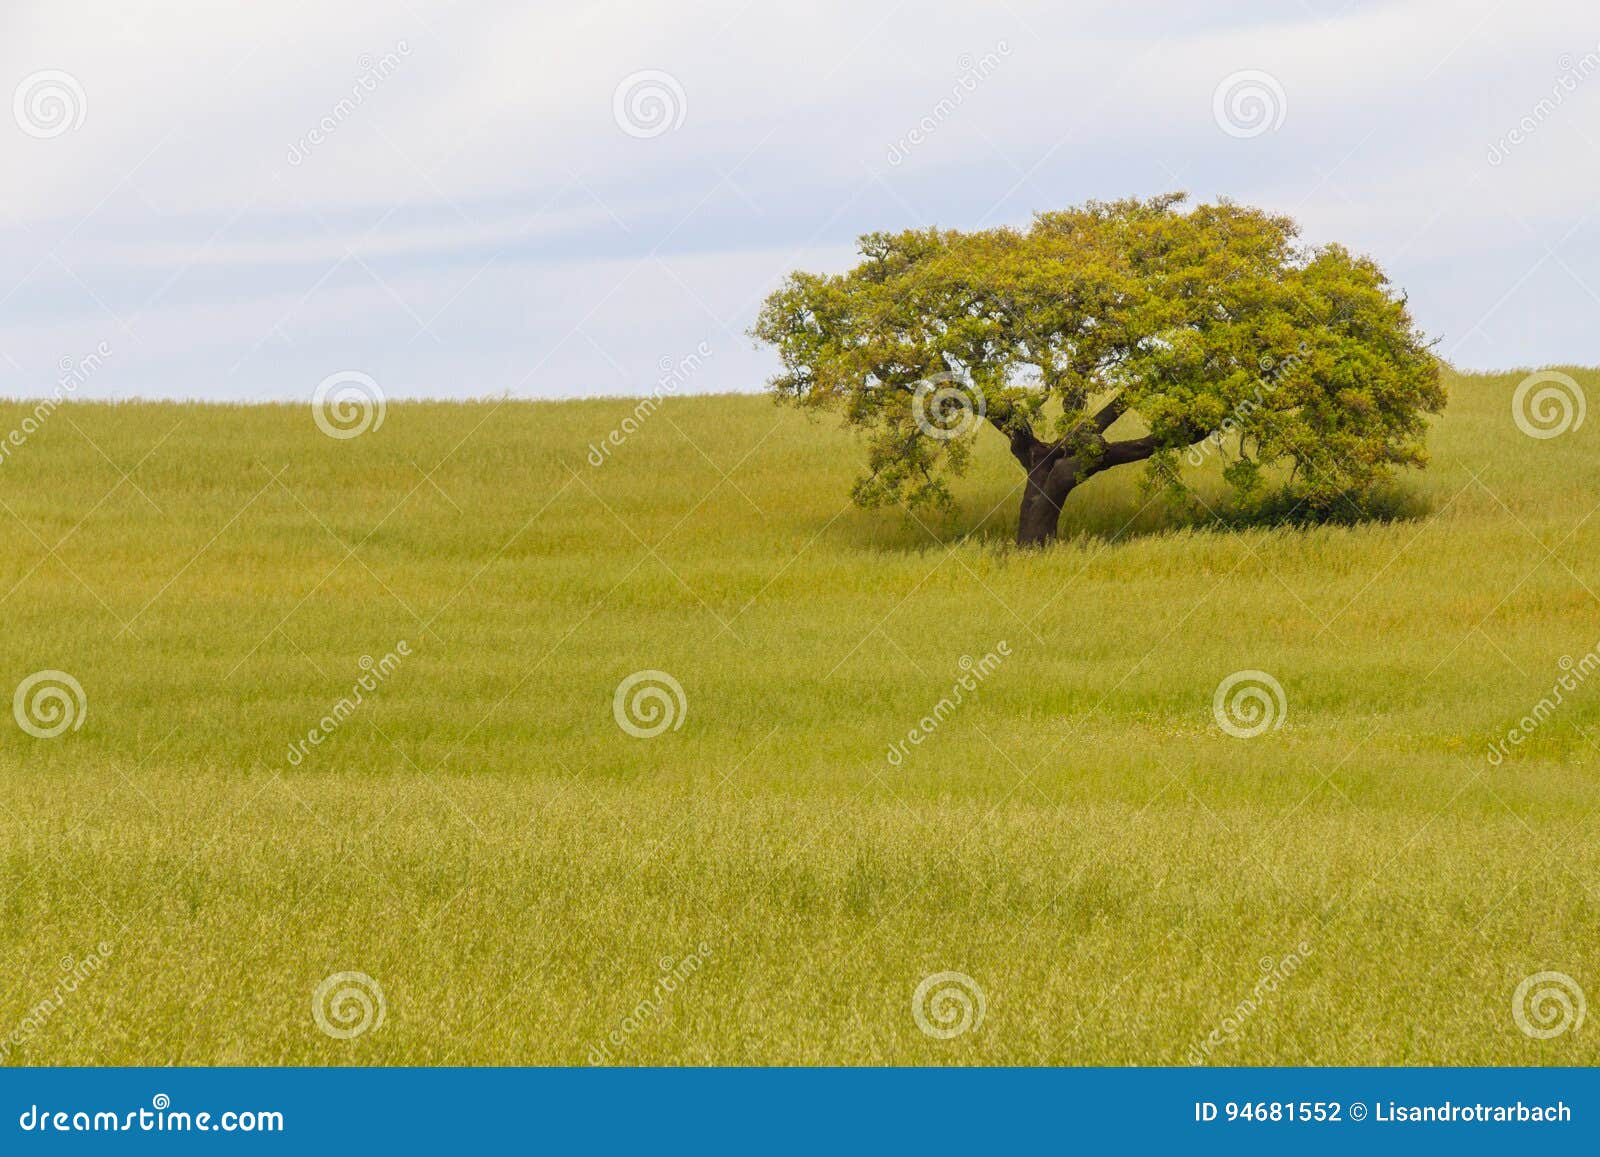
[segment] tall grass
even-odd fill
[[[1100,476],[1071,496],[1064,543],[1045,553],[1012,550],[1018,478],[998,441],[984,446],[955,511],[935,519],[847,506],[860,447],[833,427],[752,397],[670,398],[596,468],[586,451],[633,412],[633,402],[391,404],[381,428],[342,442],[321,435],[304,406],[64,405],[0,462],[0,694],[41,669],[70,673],[85,693],[83,726],[47,740],[0,726],[0,1034],[7,1063],[1186,1063],[1589,1063],[1590,1030],[1535,1040],[1517,1027],[1511,998],[1525,976],[1556,969],[1600,994],[1596,749],[1600,681],[1580,686],[1505,759],[1486,754],[1600,638],[1600,437],[1593,422],[1552,440],[1527,438],[1510,419],[1513,375],[1454,377],[1428,471],[1403,477],[1387,517],[1345,525],[1218,527],[1140,495],[1135,466]],[[1283,725],[1247,740],[1225,734],[1212,714],[1218,683],[1241,670],[1267,671],[1284,689]],[[384,1021],[351,1040],[321,1032],[311,1008],[319,984],[341,970],[366,973],[383,989]],[[943,970],[964,973],[985,997],[982,1023],[949,1040],[923,1033],[911,1008],[919,981]],[[668,673],[684,691],[679,726],[636,739],[613,718],[618,683],[643,669]],[[1003,641],[1010,653],[970,689],[962,675]],[[403,639],[410,654],[333,714]],[[0,405],[0,437],[32,410]],[[1592,396],[1600,374],[1570,370]]]

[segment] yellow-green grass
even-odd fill
[[[1022,554],[1005,545],[1018,495],[1011,459],[988,433],[955,516],[926,522],[847,506],[861,451],[848,434],[757,397],[669,398],[596,467],[588,452],[635,412],[636,402],[390,404],[382,427],[347,441],[323,436],[306,406],[65,405],[0,461],[0,835],[0,1049],[7,1064],[586,1063],[737,1063],[1592,1063],[1597,1023],[1538,1040],[1518,1028],[1512,996],[1525,976],[1553,969],[1600,995],[1599,678],[1585,683],[1498,766],[1485,754],[1600,638],[1600,422],[1548,440],[1526,437],[1512,420],[1513,375],[1453,377],[1428,470],[1403,479],[1414,518],[1344,527],[1210,531],[1144,502],[1133,466],[1103,475],[1072,496],[1061,546]],[[88,702],[82,728],[45,740],[14,726],[9,697],[25,676],[48,668],[72,674]],[[1283,725],[1251,740],[1231,737],[1213,719],[1213,693],[1226,675],[1269,671],[1288,700]],[[680,728],[636,739],[613,718],[618,682],[645,668],[671,673],[687,698]],[[329,1037],[313,1020],[313,992],[340,971],[368,973],[383,988],[384,1021],[352,1040]],[[967,974],[985,996],[983,1022],[950,1040],[921,1032],[911,1006],[919,981],[946,970]],[[412,653],[295,767],[287,753],[401,639]],[[1002,639],[1011,653],[896,765],[886,755]],[[21,427],[33,404],[0,405],[0,435]],[[1571,370],[1592,396],[1600,374]]]

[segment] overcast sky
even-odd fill
[[[762,295],[790,268],[843,269],[861,231],[932,224],[963,228],[1027,221],[1034,210],[1177,189],[1249,202],[1296,216],[1310,241],[1341,240],[1388,268],[1448,360],[1472,369],[1600,360],[1600,9],[1590,0],[1319,0],[1080,2],[524,3],[5,0],[0,7],[0,90],[13,97],[0,134],[0,395],[47,395],[65,363],[106,351],[77,396],[303,400],[336,371],[369,373],[389,396],[647,394],[669,364],[709,347],[684,391],[757,390],[773,364],[744,334]]]

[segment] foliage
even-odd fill
[[[805,407],[832,409],[868,434],[868,473],[854,489],[859,502],[948,503],[947,477],[965,472],[984,422],[1004,435],[1026,469],[1029,449],[1043,446],[1074,455],[1078,479],[1116,461],[1147,460],[1151,480],[1181,487],[1180,452],[1198,443],[1227,458],[1226,478],[1242,492],[1254,490],[1270,467],[1287,464],[1297,494],[1315,506],[1369,486],[1396,466],[1423,465],[1426,416],[1445,405],[1436,361],[1379,267],[1337,245],[1300,247],[1292,220],[1225,201],[1184,212],[1180,193],[1039,214],[1029,229],[999,228],[970,232],[922,229],[861,237],[861,264],[840,275],[794,273],[765,303],[752,334],[777,347],[784,369],[770,384],[777,396]],[[947,422],[927,420],[931,388],[956,381],[970,420],[953,431]],[[1105,429],[1127,412],[1148,442],[1107,459]]]

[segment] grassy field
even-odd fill
[[[0,462],[0,694],[42,669],[69,673],[83,689],[81,727],[39,739],[0,713],[0,1050],[8,1064],[911,1063],[1593,1063],[1596,1022],[1541,1040],[1518,1028],[1512,997],[1526,976],[1553,969],[1600,994],[1599,678],[1582,685],[1500,763],[1485,755],[1600,637],[1600,421],[1548,441],[1525,436],[1510,419],[1511,375],[1454,377],[1428,471],[1404,479],[1415,518],[1345,527],[1214,532],[1142,503],[1133,467],[1103,475],[1072,496],[1064,544],[1047,552],[1014,552],[1015,469],[993,438],[952,517],[926,523],[845,504],[861,451],[846,434],[755,397],[672,398],[596,467],[586,460],[635,402],[391,404],[381,428],[347,441],[323,436],[306,406],[67,405]],[[1212,696],[1227,675],[1265,670],[1284,688],[1281,726],[1244,740],[1217,725]],[[666,671],[684,692],[666,731],[643,739],[618,726],[613,693],[629,674]],[[912,994],[938,972],[961,972],[982,997],[982,1019],[948,1040],[920,1028]],[[372,1016],[338,1000],[320,1028],[313,995],[339,972],[361,972]],[[31,406],[5,404],[0,433],[19,427]],[[322,723],[367,678],[359,706]],[[1600,374],[1571,371],[1593,396]]]

